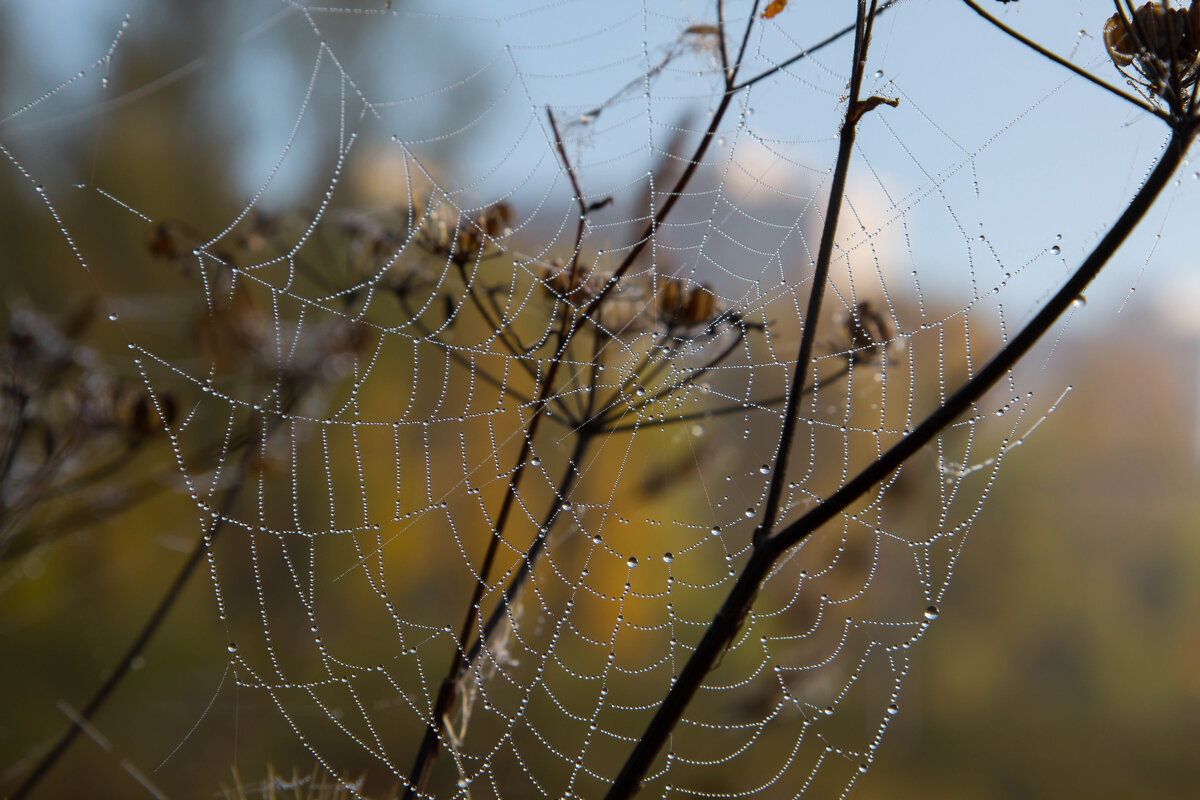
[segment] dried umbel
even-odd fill
[[[1183,90],[1194,85],[1200,75],[1200,68],[1197,63],[1200,52],[1200,0],[1196,0],[1189,8],[1173,7],[1169,3],[1149,2],[1136,9],[1131,17],[1120,10],[1106,21],[1103,38],[1108,53],[1117,67],[1131,76],[1149,95],[1167,98],[1178,98]]]
[[[497,255],[502,251],[496,241],[509,232],[508,225],[512,215],[510,207],[503,202],[487,208],[473,219],[455,219],[456,212],[443,205],[430,215],[427,223],[420,232],[417,241],[428,250],[460,264],[466,264],[483,257]]]
[[[657,296],[657,309],[659,317],[668,327],[693,327],[708,324],[714,320],[718,312],[716,296],[706,285],[696,284],[688,288],[675,281],[669,280],[664,283]]]

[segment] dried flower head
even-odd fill
[[[686,287],[673,280],[665,280],[657,296],[657,313],[660,320],[669,327],[695,327],[711,323],[719,313],[716,295],[706,284],[696,284]]]
[[[851,364],[880,363],[885,359],[887,351],[894,337],[889,320],[868,301],[858,302],[852,313],[848,314],[843,321],[842,340],[839,347],[843,349],[845,357]]]
[[[1196,83],[1200,73],[1197,61],[1200,50],[1200,0],[1186,9],[1158,2],[1148,2],[1136,9],[1131,17],[1120,10],[1106,21],[1103,33],[1105,46],[1115,65],[1129,76],[1149,95],[1167,98],[1180,96],[1182,91]]]

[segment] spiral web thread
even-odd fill
[[[176,221],[144,199],[122,193],[119,178],[46,187],[26,173],[90,275],[112,291],[110,321],[127,341],[136,373],[165,417],[180,480],[210,541],[206,564],[238,687],[266,700],[310,754],[358,794],[357,773],[403,786],[434,706],[508,486],[517,488],[466,646],[485,638],[455,690],[428,793],[440,797],[600,797],[745,561],[770,479],[808,291],[848,71],[848,38],[740,92],[682,197],[595,314],[579,318],[667,199],[720,100],[721,59],[714,7],[552,3],[499,13],[490,6],[362,8],[264,4],[234,17],[226,47],[291,53],[290,120],[270,123],[280,145],[235,210],[216,224]],[[1057,405],[1009,381],[996,396],[775,566],[731,648],[708,678],[643,786],[644,796],[847,796],[854,788],[900,709],[913,646],[935,621],[965,541],[1007,455]],[[990,136],[961,140],[926,111],[929,88],[909,78],[896,40],[932,23],[930,9],[901,3],[875,34],[866,90],[901,102],[865,116],[851,172],[818,348],[785,489],[784,520],[813,506],[904,434],[1002,342],[1006,332],[1066,270],[1054,228],[1027,228],[1021,241],[989,236],[988,178],[1008,166],[989,152],[1071,88],[1059,78],[1029,103],[1000,109]],[[753,25],[742,76],[765,72],[851,20],[794,9]],[[77,243],[84,222],[57,217],[55,194],[82,192],[128,255],[119,267]],[[121,37],[99,63],[11,115],[13,121],[60,102],[119,60]],[[408,86],[368,57],[379,48],[412,48],[426,69]],[[121,288],[133,261],[170,300],[169,311],[148,313],[139,295]],[[555,367],[543,419],[521,462],[539,389]],[[749,6],[726,7],[732,59]],[[274,102],[264,95],[228,101],[231,118]],[[572,344],[553,367],[565,329]],[[565,156],[584,193],[577,200]],[[201,67],[198,82],[222,76]]]

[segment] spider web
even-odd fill
[[[693,155],[722,99],[722,58],[714,4],[407,5],[353,7],[263,3],[205,14],[211,52],[182,53],[174,70],[97,100],[85,91],[154,39],[132,12],[103,59],[7,117],[6,159],[26,177],[92,282],[102,288],[111,335],[127,343],[132,370],[162,418],[180,489],[190,498],[236,685],[283,721],[291,738],[356,794],[405,782],[456,651],[465,657],[427,791],[433,797],[602,796],[747,560],[775,466],[844,108],[852,36],[775,69],[854,21],[851,4],[799,5],[751,26],[740,76],[770,75],[737,93],[704,154]],[[1056,215],[1039,192],[1016,212],[1009,183],[1070,180],[1092,156],[1031,145],[1047,124],[1079,130],[1128,114],[1030,54],[1000,49],[1019,81],[975,61],[970,12],[908,2],[879,16],[864,91],[900,101],[864,116],[850,171],[823,315],[785,485],[782,519],[807,511],[886,450],[973,373],[1056,285],[1121,203],[1159,139],[1124,157],[1130,180]],[[848,796],[904,706],[903,684],[916,645],[942,610],[957,560],[1005,459],[1056,405],[1066,386],[1037,393],[1014,375],[966,418],[776,564],[733,643],[707,678],[641,788],[645,796]],[[185,108],[203,107],[202,130],[241,126],[238,162],[209,165],[234,187],[220,214],[189,218],[187,195],[214,191],[198,184],[153,192],[124,179],[137,155],[115,149],[79,168],[54,164],[22,136],[67,128],[81,104],[86,120]],[[1083,2],[1065,11],[1022,10],[1016,20],[1085,67],[1103,69],[1102,46],[1078,28],[1097,29],[1106,14]],[[751,7],[727,4],[727,57],[733,59]],[[473,589],[482,581],[478,613],[459,642]],[[676,198],[672,187],[690,167],[696,172]]]

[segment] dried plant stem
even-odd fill
[[[282,415],[273,420],[261,439],[248,438],[232,482],[223,499],[217,517],[197,540],[184,563],[134,640],[108,677],[78,715],[84,721],[89,723],[120,684],[153,638],[178,600],[184,588],[213,545],[232,511],[249,476],[254,457],[282,419]],[[53,768],[75,740],[82,729],[79,724],[72,724],[63,733],[55,744],[11,796],[9,800],[21,800],[29,795]]]
[[[776,556],[799,543],[816,529],[842,511],[906,461],[962,414],[1011,369],[1049,329],[1063,312],[1079,297],[1141,220],[1182,163],[1195,137],[1200,120],[1194,117],[1176,126],[1165,150],[1150,175],[1118,219],[1072,276],[1045,306],[973,377],[907,435],[878,459],[804,516],[772,535],[768,541],[770,551]]]
[[[995,27],[1023,45],[1099,87],[1137,106],[1147,112],[1169,122],[1169,117],[1163,110],[1154,106],[1142,99],[1120,89],[1081,68],[1003,23],[972,0],[962,0],[965,4]]]
[[[902,464],[963,413],[1011,369],[1045,333],[1096,276],[1144,216],[1184,160],[1200,122],[1194,117],[1176,125],[1167,147],[1153,171],[1110,230],[1062,288],[1025,327],[970,380],[901,441],[803,517],[768,537],[756,548],[679,675],[607,795],[607,800],[630,797],[639,788],[639,783],[702,682],[732,640],[753,603],[759,589],[777,559],[839,513]]]
[[[859,96],[877,1],[858,0],[849,98],[843,122],[813,282],[796,365],[788,395],[778,450],[762,521],[755,532],[753,553],[729,596],[622,767],[606,795],[606,800],[624,800],[637,792],[644,777],[717,657],[733,636],[774,560],[765,544],[774,525],[787,468],[787,459],[810,360],[848,171],[857,125],[864,112]]]
[[[800,345],[785,408],[777,452],[761,521],[754,534],[754,541],[756,545],[771,533],[776,522],[787,472],[791,447],[799,414],[799,403],[804,394],[803,389],[810,365],[833,249],[857,127],[865,106],[859,98],[870,38],[877,3],[873,0],[868,8],[865,0],[859,0],[853,60],[846,113],[839,137],[839,143],[807,310],[804,318]]]
[[[725,74],[725,87],[720,102],[714,111],[711,120],[695,150],[675,184],[639,239],[630,249],[611,277],[602,288],[581,310],[581,316],[590,316],[616,286],[619,280],[634,264],[648,244],[654,240],[657,231],[671,211],[698,169],[708,148],[716,137],[717,131],[733,99],[740,91],[735,84],[758,12],[759,1],[755,0],[742,39],[736,61]]]
[[[579,478],[579,465],[595,437],[589,432],[584,430],[576,438],[574,446],[557,489],[555,498],[544,517],[540,532],[524,556],[505,590],[501,600],[496,605],[466,657],[466,667],[470,668],[474,664],[482,649],[489,644],[497,631],[509,615],[515,599],[529,578],[533,567],[547,543],[550,528],[561,511],[563,503]]]
[[[474,631],[500,543],[514,505],[546,407],[551,402],[557,374],[576,331],[572,314],[563,312],[555,355],[541,380],[516,463],[481,564],[463,622],[460,628],[454,655],[439,688],[432,710],[432,715],[414,759],[407,781],[404,798],[410,800],[423,790],[437,758],[446,717],[457,694],[457,688],[469,666],[467,644]],[[571,264],[570,278],[573,285],[586,222],[587,210],[578,181],[566,155],[565,149],[559,140],[557,149],[565,164],[580,206],[581,217]],[[548,119],[557,138],[557,126],[551,112]]]
[[[439,689],[431,711],[431,717],[409,773],[404,796],[405,800],[412,800],[424,789],[438,755],[445,718],[454,700],[458,683],[463,677],[468,654],[467,643],[479,617],[480,607],[503,532],[506,528],[545,408],[550,401],[560,365],[575,335],[581,328],[578,322],[596,312],[622,276],[633,265],[673,207],[694,175],[735,95],[730,89],[749,41],[758,5],[756,0],[746,27],[736,63],[726,75],[726,91],[695,151],[667,199],[649,224],[641,239],[631,249],[613,275],[588,303],[572,312],[564,312],[555,353],[542,379],[515,468],[495,523],[460,631],[454,656]],[[581,209],[581,218],[573,255],[570,275],[574,278],[586,223],[587,207],[575,172],[562,145],[552,112],[548,117],[557,141],[554,145],[564,163]]]

